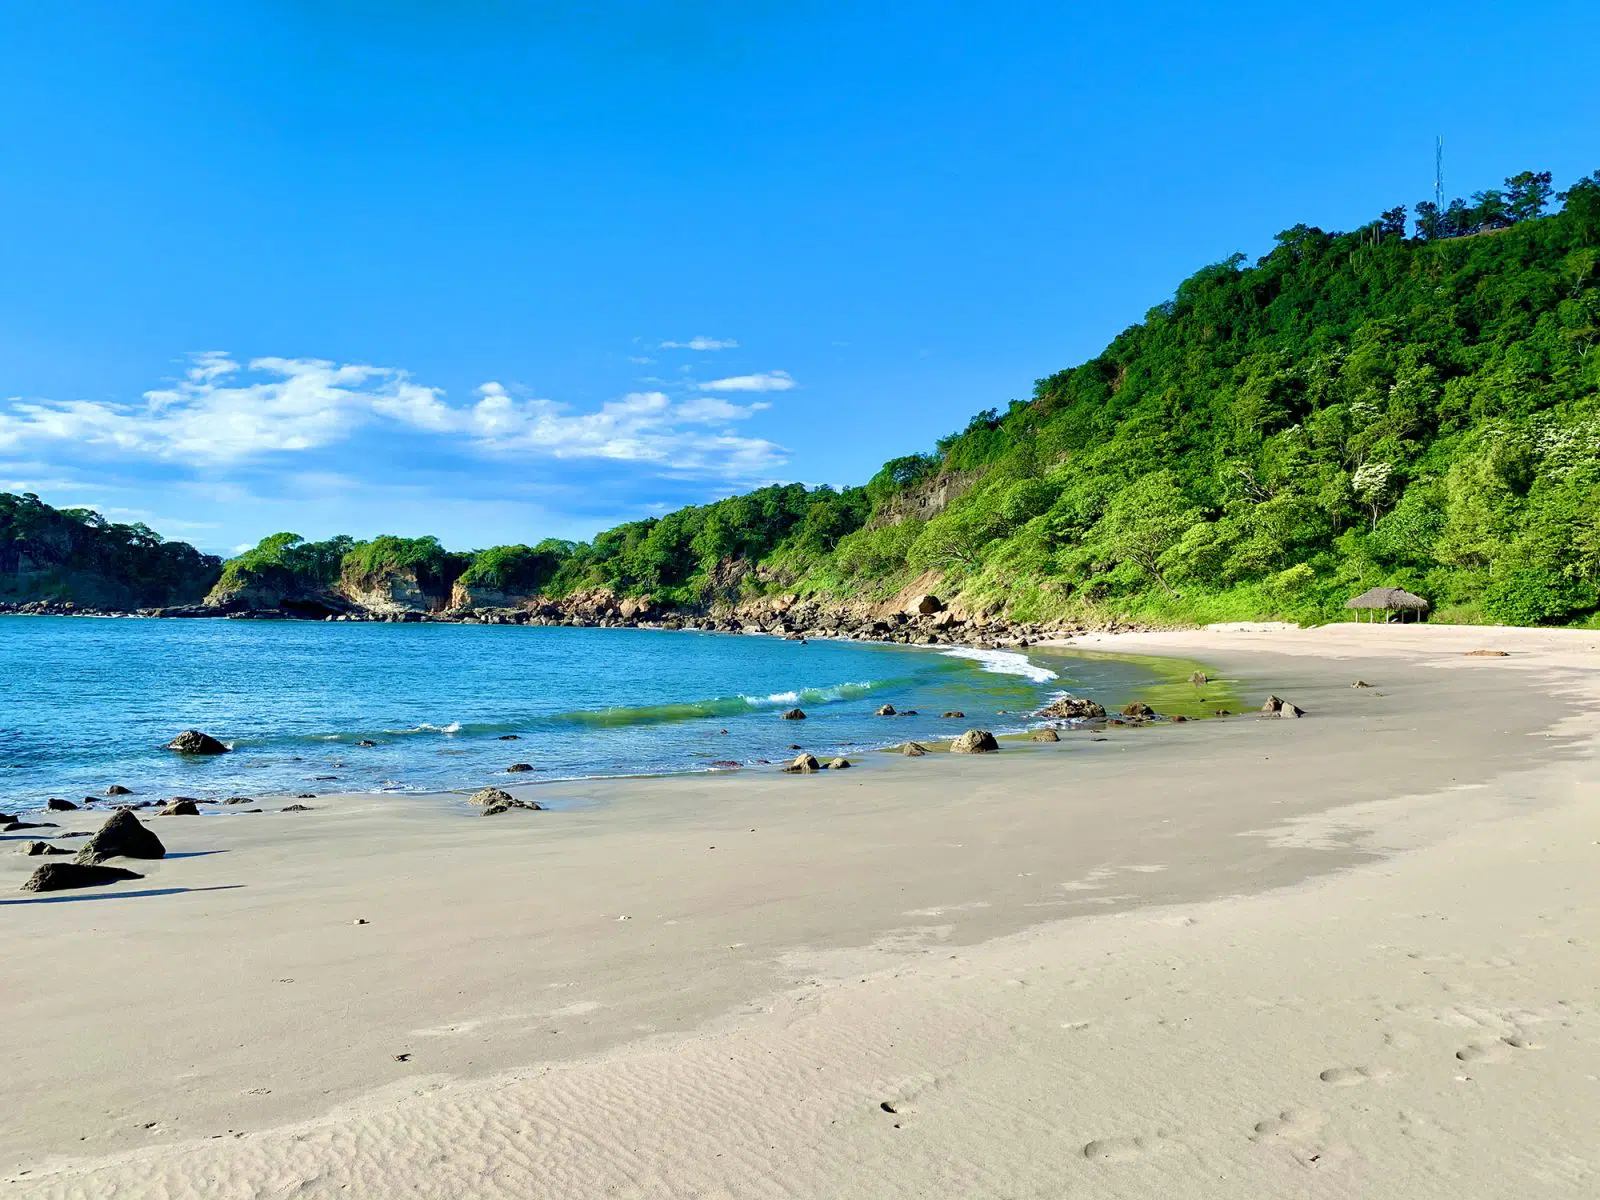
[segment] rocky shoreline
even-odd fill
[[[57,600],[0,603],[0,614],[179,619],[302,620],[325,622],[481,624],[675,630],[778,636],[798,640],[826,638],[912,644],[945,645],[987,649],[1019,647],[1089,631],[1086,626],[1009,621],[1003,613],[968,613],[928,593],[876,603],[827,604],[790,594],[700,608],[670,606],[645,598],[620,597],[597,589],[553,600],[533,598],[514,605],[431,609],[388,605],[380,609],[354,605],[339,613],[205,604],[131,610],[103,609]],[[1095,628],[1103,632],[1129,632],[1137,627],[1113,622]]]

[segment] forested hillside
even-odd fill
[[[565,596],[597,588],[693,608],[784,592],[843,602],[886,596],[931,573],[943,597],[1022,620],[1174,622],[1250,618],[1332,619],[1350,594],[1381,583],[1421,593],[1444,619],[1523,623],[1596,622],[1600,584],[1600,171],[1556,195],[1549,174],[1525,172],[1464,202],[1418,204],[1410,231],[1404,207],[1346,234],[1296,225],[1253,265],[1240,255],[1197,272],[1092,360],[1037,381],[1030,399],[980,413],[930,452],[892,460],[866,486],[838,490],[785,484],[612,529],[581,545],[557,540],[453,554],[431,538],[308,543],[283,533],[227,564],[214,599],[361,595],[397,573],[434,608]]]
[[[0,600],[71,600],[80,605],[119,609],[193,603],[203,596],[216,580],[222,565],[219,558],[202,554],[184,542],[168,542],[143,524],[125,525],[110,522],[86,508],[59,510],[41,502],[36,495],[0,493]]]

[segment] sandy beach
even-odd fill
[[[1007,1197],[1590,1197],[1600,1192],[1600,632],[1349,625],[1086,636],[1072,648],[1197,659],[1252,706],[1274,692],[1304,707],[1306,720],[1228,719],[1073,733],[976,757],[868,755],[850,770],[795,778],[764,771],[512,788],[549,808],[482,819],[453,799],[319,795],[308,809],[148,819],[170,852],[119,887],[30,898],[16,889],[39,860],[15,855],[28,836],[6,834],[0,860],[0,1195],[26,1197]],[[57,833],[97,827],[94,813],[64,813]]]

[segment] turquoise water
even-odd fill
[[[1064,686],[1118,704],[1150,675],[1147,669],[1103,659],[1075,662],[1071,679],[1013,652],[958,657],[941,649],[677,632],[432,624],[370,624],[0,617],[0,807],[32,808],[51,795],[77,800],[117,782],[147,796],[472,788],[499,782],[703,769],[718,761],[750,764],[792,757],[791,742],[820,755],[947,737],[968,727],[1023,728],[1028,714]],[[235,747],[233,754],[186,760],[160,747],[183,728],[201,728]],[[887,718],[872,715],[885,702],[921,715]],[[778,714],[797,705],[809,714],[806,722],[781,721]],[[529,763],[532,773],[505,774],[512,763]],[[960,723],[940,718],[951,708],[966,712]]]

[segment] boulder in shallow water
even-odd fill
[[[472,794],[468,799],[468,803],[477,806],[488,806],[496,804],[503,804],[510,805],[514,799],[510,794],[501,789],[492,787],[487,787]]]
[[[942,719],[964,719],[965,713],[961,711],[947,711],[942,714]]]
[[[46,806],[47,810],[59,812],[76,811],[80,806],[66,799],[52,797],[47,800]]]
[[[107,796],[122,796],[132,794],[131,790],[121,785],[114,784],[105,789]]]
[[[892,704],[886,703],[877,709],[875,715],[880,716],[892,716],[897,715],[897,711]]]
[[[925,756],[928,752],[924,746],[914,742],[909,741],[901,746],[900,752],[903,756],[912,757]]]
[[[997,752],[1000,748],[993,734],[985,730],[974,729],[967,731],[954,740],[950,748],[952,753],[965,754]]]
[[[807,715],[799,708],[795,708],[785,712],[781,715],[781,719],[788,720],[803,720],[807,719]]]
[[[200,815],[196,802],[192,799],[186,798],[174,798],[156,814],[161,816]]]
[[[1190,682],[1195,686],[1203,686],[1209,682],[1207,674],[1203,671],[1195,671],[1190,678]]]
[[[202,731],[191,729],[181,733],[166,745],[167,749],[186,755],[218,755],[228,752],[229,748],[220,741]]]
[[[1148,719],[1155,716],[1154,710],[1148,705],[1142,702],[1134,701],[1124,706],[1120,714],[1125,718]]]
[[[232,796],[224,799],[223,804],[231,806],[254,803],[253,797],[245,796]]]
[[[850,761],[843,757],[837,757],[826,763],[826,769],[836,770],[843,769],[849,769],[852,765]]]
[[[1053,729],[1041,729],[1034,731],[1031,735],[1031,740],[1038,742],[1060,742],[1059,734]]]
[[[373,740],[369,739],[361,739],[355,744],[361,748],[371,748],[376,747],[377,743]]]
[[[818,760],[808,753],[802,753],[791,762],[782,768],[783,773],[798,774],[807,774],[814,773],[821,769]]]
[[[1106,712],[1103,706],[1091,700],[1069,695],[1064,695],[1053,700],[1035,715],[1048,719],[1093,719],[1105,717]]]
[[[66,856],[72,853],[69,849],[55,846],[43,841],[34,841],[27,844],[22,853],[26,856]]]
[[[518,773],[531,772],[533,769],[532,765],[527,763],[515,763],[506,768],[508,773]]]
[[[164,858],[165,850],[159,838],[141,824],[130,810],[120,809],[109,817],[102,827],[79,851],[75,861],[81,864],[96,864],[113,857],[155,859]]]
[[[126,869],[92,864],[51,862],[39,866],[22,886],[23,891],[46,892],[101,885],[127,880],[142,880],[143,876]]]

